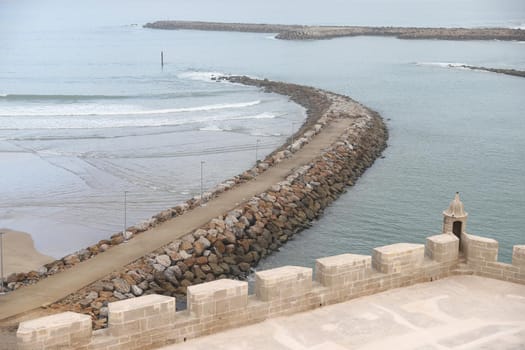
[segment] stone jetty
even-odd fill
[[[483,71],[501,74],[525,78],[525,71],[521,70],[512,69],[498,68],[492,68],[479,66],[465,65],[451,65],[451,67],[458,67],[473,70]]]
[[[111,248],[138,234],[148,234],[148,229],[192,210],[206,200],[213,198],[230,189],[250,181],[273,167],[277,167],[329,128],[337,130],[338,139],[330,146],[295,169],[284,179],[275,183],[269,188],[185,235],[116,270],[109,266],[107,276],[48,306],[52,309],[75,311],[90,315],[96,329],[107,325],[108,303],[150,294],[160,294],[179,297],[185,294],[189,286],[224,278],[245,279],[260,260],[278,249],[322,214],[324,209],[360,177],[362,173],[378,158],[386,146],[387,130],[382,120],[378,114],[345,96],[310,87],[234,76],[215,79],[259,87],[268,92],[286,95],[307,109],[307,117],[305,123],[289,142],[276,150],[254,167],[235,177],[220,184],[201,198],[196,197],[165,211],[138,225],[128,228],[126,237],[120,233],[78,252],[46,265],[37,271],[9,276],[8,287],[12,289],[35,283],[40,279],[69,268],[98,254],[111,254]]]
[[[359,26],[315,26],[293,25],[265,24],[231,23],[188,21],[158,21],[145,24],[144,28],[172,30],[195,30],[270,33],[277,33],[276,38],[284,40],[313,40],[330,39],[340,37],[367,36],[387,36],[402,39],[427,39],[450,40],[492,40],[515,41],[525,41],[525,30],[506,28],[433,28],[411,27],[381,27]]]

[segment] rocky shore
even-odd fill
[[[474,70],[486,71],[489,72],[503,74],[520,77],[525,77],[525,71],[512,69],[492,68],[483,67],[479,66],[463,65],[459,65],[461,66],[453,66],[455,67],[459,67]]]
[[[184,295],[188,286],[221,278],[233,278],[244,279],[262,258],[277,250],[296,234],[305,228],[333,201],[370,166],[386,147],[387,131],[379,115],[347,97],[310,87],[241,77],[223,77],[218,79],[262,88],[266,91],[285,95],[307,109],[307,120],[289,143],[285,144],[251,169],[221,184],[202,198],[195,197],[182,204],[166,210],[141,224],[129,228],[126,234],[119,233],[104,241],[42,267],[39,271],[9,276],[9,288],[15,289],[27,284],[35,283],[41,278],[61,271],[104,251],[111,255],[111,247],[173,217],[182,215],[207,200],[239,184],[250,180],[286,159],[298,151],[326,128],[334,125],[341,126],[339,140],[308,163],[296,169],[284,180],[275,184],[265,192],[259,194],[184,236],[115,271],[108,267],[108,275],[60,301],[49,306],[53,310],[69,310],[88,314],[92,316],[95,328],[105,327],[107,320],[108,302],[130,298],[153,293],[178,296]]]
[[[187,21],[158,21],[144,24],[144,28],[173,30],[183,30],[225,31],[242,32],[277,33],[276,38],[286,40],[316,40],[355,36],[388,36],[403,39],[427,39],[450,40],[493,40],[516,41],[525,41],[525,30],[506,28],[430,28],[408,27],[379,27],[357,26],[312,26],[264,24],[230,23]]]

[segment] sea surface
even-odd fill
[[[246,169],[286,140],[305,118],[304,110],[283,96],[261,93],[258,89],[209,80],[218,74],[239,74],[310,85],[349,95],[381,113],[389,126],[390,138],[384,159],[379,159],[352,188],[328,209],[320,220],[262,263],[259,269],[288,264],[312,266],[314,258],[346,252],[369,254],[373,247],[402,241],[423,243],[425,237],[440,232],[442,213],[459,190],[469,215],[468,232],[499,239],[501,260],[510,261],[512,244],[525,243],[525,156],[525,79],[448,66],[460,63],[479,66],[525,69],[525,43],[489,41],[407,41],[390,38],[353,37],[322,41],[280,41],[268,34],[181,31],[159,31],[141,28],[145,22],[174,19],[277,23],[472,27],[493,26],[525,27],[525,4],[522,0],[492,1],[380,0],[372,1],[191,1],[67,1],[0,0],[0,227],[30,232],[39,251],[57,258],[84,247],[200,193],[201,163],[205,190]],[[164,51],[164,67],[160,65],[160,51]]]

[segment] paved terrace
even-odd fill
[[[454,276],[442,280],[405,287],[294,315],[270,319],[257,324],[191,340],[185,343],[164,347],[163,350],[254,349],[332,350],[347,349],[488,349],[525,349],[525,285],[516,284],[477,276]]]

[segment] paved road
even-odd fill
[[[72,268],[47,278],[34,285],[25,287],[0,297],[0,321],[57,301],[97,280],[154,250],[198,228],[218,216],[232,209],[253,196],[264,191],[276,183],[282,180],[294,169],[309,162],[320,154],[323,149],[331,145],[351,123],[353,119],[338,119],[330,124],[308,144],[290,158],[269,169],[254,180],[244,183],[208,202],[206,206],[197,208],[179,217],[174,218],[135,237],[126,244],[122,244],[77,265]]]

